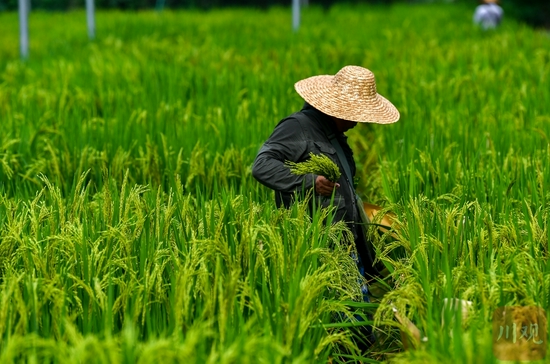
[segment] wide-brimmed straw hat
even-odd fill
[[[345,66],[335,75],[320,75],[307,78],[295,83],[295,89],[304,100],[317,109],[328,115],[349,121],[384,124],[393,123],[399,120],[400,116],[399,112],[393,104],[385,98],[377,93],[374,74],[368,69],[357,66]]]

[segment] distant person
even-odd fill
[[[499,0],[483,0],[483,3],[478,6],[475,11],[473,18],[474,23],[480,26],[484,30],[493,29],[497,27],[501,22],[504,13],[502,8],[497,4]]]

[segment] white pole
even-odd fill
[[[20,34],[20,48],[21,58],[27,59],[29,55],[29,43],[28,22],[28,18],[29,6],[30,0],[18,0],[19,12]]]
[[[292,10],[293,26],[293,30],[296,31],[298,30],[300,23],[300,0],[293,0],[292,3]]]
[[[94,7],[94,0],[86,0],[87,25],[88,29],[88,35],[90,40],[93,40],[95,37],[95,28]]]

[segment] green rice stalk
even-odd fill
[[[285,161],[285,165],[289,167],[292,173],[296,175],[303,175],[311,173],[324,176],[331,181],[334,182],[338,181],[341,175],[339,168],[328,156],[322,154],[316,155],[314,153],[310,153],[310,159],[306,161],[297,163],[290,161]]]

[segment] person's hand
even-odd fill
[[[335,183],[329,180],[323,176],[320,175],[316,177],[315,184],[315,189],[316,193],[317,193],[324,196],[331,196],[335,188],[339,188],[340,184],[339,183]]]

